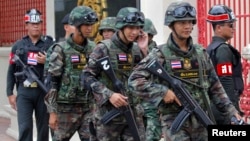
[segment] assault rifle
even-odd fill
[[[124,115],[127,122],[130,130],[135,141],[140,141],[140,138],[137,125],[134,117],[133,112],[130,105],[128,103],[128,106],[124,106],[117,108],[115,108],[106,114],[105,114],[101,120],[102,123],[106,124],[114,118],[120,115]],[[124,86],[121,81],[117,78],[111,66],[110,60],[108,56],[107,56],[100,59],[96,62],[98,66],[99,67],[100,67],[109,78],[112,81],[114,90],[116,92],[118,92],[126,96]]]
[[[39,76],[38,72],[36,70],[33,66],[28,66],[23,63],[19,56],[15,54],[14,56],[14,60],[19,62],[22,66],[23,67],[23,71],[21,72],[17,72],[13,74],[17,77],[21,77],[23,76],[27,79],[23,82],[24,86],[29,87],[32,83],[36,82],[41,89],[47,94],[48,90],[47,89],[43,83],[44,82],[40,81],[38,76]]]
[[[155,75],[167,82],[169,83],[175,94],[177,96],[181,103],[183,108],[182,110],[177,116],[173,122],[170,128],[171,132],[174,134],[178,131],[187,118],[193,113],[195,114],[195,115],[204,126],[207,127],[208,125],[212,125],[214,124],[200,106],[192,97],[188,90],[185,88],[181,81],[175,78],[171,77],[159,63],[158,61],[154,60],[147,64],[148,65],[144,68],[150,72]]]
[[[238,120],[234,115],[231,119],[231,122],[233,122],[233,125],[250,125],[247,123],[242,119]]]

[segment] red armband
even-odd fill
[[[220,63],[219,65],[218,63],[216,67],[217,71],[217,75],[219,76],[223,76],[227,75],[231,76],[232,74],[232,64],[230,63]]]
[[[11,52],[9,55],[9,64],[15,64],[14,56],[15,54]]]

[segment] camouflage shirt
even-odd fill
[[[51,75],[53,77],[60,77],[59,87],[58,94],[54,93],[50,93],[46,96],[45,101],[46,104],[50,112],[52,111],[56,111],[57,103],[87,103],[86,95],[87,91],[80,85],[80,75],[82,70],[86,64],[90,53],[91,53],[93,48],[94,48],[95,44],[94,42],[87,39],[82,46],[75,44],[72,39],[72,33],[71,35],[65,42],[60,44],[64,46],[55,46],[49,58],[49,66],[48,71]]]
[[[152,103],[157,106],[162,114],[177,113],[181,110],[176,104],[165,104],[163,99],[168,89],[171,89],[168,84],[163,83],[159,81],[152,81],[156,79],[151,79],[151,74],[144,69],[148,62],[154,59],[158,60],[170,74],[174,75],[181,78],[180,80],[186,80],[184,83],[186,87],[201,106],[206,112],[206,107],[204,107],[203,100],[201,96],[203,94],[214,103],[220,111],[226,113],[229,120],[233,114],[237,112],[235,108],[231,103],[224,90],[213,67],[212,63],[208,56],[206,52],[203,48],[193,44],[190,36],[188,42],[189,50],[186,52],[184,52],[178,48],[177,44],[172,40],[172,35],[170,35],[167,43],[155,48],[150,52],[148,56],[143,59],[134,69],[133,73],[129,76],[128,82],[129,88],[141,98],[145,101]],[[201,78],[198,71],[199,69],[204,70],[205,75],[203,76],[204,82]],[[198,63],[197,59],[203,59],[202,64]],[[190,83],[185,83],[187,81]],[[202,50],[201,52],[198,50]]]
[[[148,50],[151,51],[155,46],[156,48],[157,44],[154,40],[151,40],[148,44]]]
[[[114,92],[110,86],[109,88],[109,84],[112,83],[111,80],[105,78],[102,71],[99,68],[96,63],[97,60],[103,57],[108,56],[109,56],[110,60],[112,64],[112,68],[114,69],[118,79],[119,79],[123,82],[124,82],[125,87],[127,90],[127,79],[130,74],[131,73],[134,66],[141,60],[142,56],[142,55],[139,48],[135,43],[131,43],[128,45],[126,45],[122,42],[120,40],[118,36],[118,32],[112,36],[112,38],[101,42],[100,44],[99,42],[91,54],[88,62],[88,66],[83,71],[83,76],[89,76],[90,74],[90,77],[85,78],[85,83],[90,86],[92,91],[96,97],[96,98],[98,105],[101,105],[105,103],[109,100],[109,98]],[[107,42],[112,45],[109,47],[103,43],[102,42]]]

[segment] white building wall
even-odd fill
[[[54,11],[55,13],[54,7],[55,3],[54,0],[46,0],[46,19],[47,17],[46,22],[47,22],[46,26],[47,32],[46,30],[47,35],[49,35],[53,37],[54,39],[55,37],[55,16]]]

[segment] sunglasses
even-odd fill
[[[188,13],[191,17],[195,17],[196,15],[196,11],[194,7],[190,6],[182,6],[184,7],[179,7],[177,8],[173,11],[168,13],[168,14],[173,16],[177,18],[182,18],[186,16]]]
[[[226,23],[222,25],[224,26],[228,26],[230,28],[234,28],[234,23]]]
[[[98,21],[98,19],[96,13],[92,12],[93,13],[89,13],[83,17],[83,19],[85,22],[89,22],[90,23]]]
[[[118,18],[118,21],[121,21],[127,23],[135,23],[139,21],[142,23],[144,23],[145,19],[144,14],[141,12],[132,12],[134,13],[130,13],[125,17],[119,20]]]

